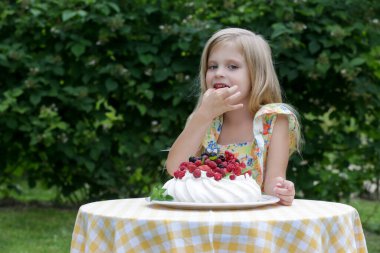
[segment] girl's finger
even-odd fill
[[[236,91],[238,92],[234,93],[226,98],[225,101],[226,102],[229,104],[235,104],[233,103],[237,101],[238,99],[239,101],[240,95],[241,97],[241,93],[240,91]]]
[[[293,196],[295,195],[294,191],[283,188],[275,188],[274,191],[275,192],[277,196]]]

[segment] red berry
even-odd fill
[[[187,167],[186,167],[182,165],[183,166],[180,166],[179,170],[183,171],[187,170]]]
[[[241,175],[241,168],[237,167],[235,167],[234,171],[233,169],[234,174],[238,176]]]
[[[231,172],[237,167],[233,164],[229,164],[226,169],[227,169],[228,172]]]
[[[223,176],[227,173],[222,169],[218,168],[217,167],[214,171],[214,173],[218,173],[222,175]]]
[[[212,170],[211,169],[207,171],[206,174],[207,177],[214,177],[214,174]]]
[[[182,162],[179,167],[185,167],[186,168],[188,164],[188,162]]]
[[[193,175],[195,178],[199,178],[201,175],[201,170],[197,168],[197,169],[194,170]]]
[[[222,162],[222,161],[219,157],[216,161],[216,164],[221,164]]]
[[[249,170],[244,173],[247,174],[250,176],[252,176],[252,172],[253,171]]]
[[[204,164],[208,165],[209,161],[210,163],[211,161],[208,157],[206,160],[205,158]]]
[[[174,171],[174,177],[176,178],[180,177],[178,176],[179,170],[175,170],[177,171]]]
[[[191,173],[195,172],[194,171],[197,167],[197,166],[193,164],[189,164],[188,167],[189,172]]]
[[[246,168],[246,164],[243,162],[241,162],[240,165],[241,168]]]
[[[196,166],[198,166],[202,165],[202,161],[201,160],[197,160],[195,163]]]
[[[233,155],[230,151],[226,150],[225,153],[226,157],[227,156]]]
[[[208,165],[202,165],[197,167],[200,168],[198,169],[205,171],[207,171],[211,169]]]
[[[214,175],[214,179],[217,181],[221,180],[222,178],[222,174],[218,173],[215,173]]]
[[[236,178],[237,177],[233,174],[232,174],[229,176],[230,180],[235,180]]]
[[[178,176],[179,179],[181,179],[185,176],[186,172],[187,171],[179,171]]]
[[[207,165],[212,169],[213,169],[217,168],[217,164],[213,161],[210,161]]]

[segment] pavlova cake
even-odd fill
[[[188,162],[182,162],[178,169],[174,173],[174,177],[165,183],[163,187],[164,194],[172,197],[174,201],[183,202],[216,203],[231,203],[254,202],[258,201],[261,197],[261,191],[260,187],[252,176],[252,171],[246,167],[244,163],[239,161],[231,152],[226,151],[224,155],[208,154],[203,154],[199,157],[190,157]]]

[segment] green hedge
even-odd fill
[[[301,113],[305,139],[303,155],[294,157],[289,166],[289,177],[297,183],[298,195],[310,198],[337,199],[362,190],[363,181],[378,179],[380,164],[380,101],[379,24],[378,15],[380,8],[378,1],[247,1],[179,1],[147,1],[141,0],[119,1],[101,0],[0,1],[0,190],[11,186],[21,177],[26,177],[31,187],[39,180],[50,186],[58,186],[65,196],[82,190],[89,199],[144,196],[148,194],[152,185],[168,178],[163,169],[167,153],[162,151],[170,146],[182,129],[187,116],[193,109],[197,95],[197,75],[202,47],[212,32],[224,27],[236,26],[250,29],[265,36],[272,46],[277,70],[288,102],[294,105]]]

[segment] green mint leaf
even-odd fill
[[[152,191],[150,197],[151,200],[166,201],[172,201],[174,198],[171,196],[167,194],[165,189],[159,186],[157,186],[152,189]]]

